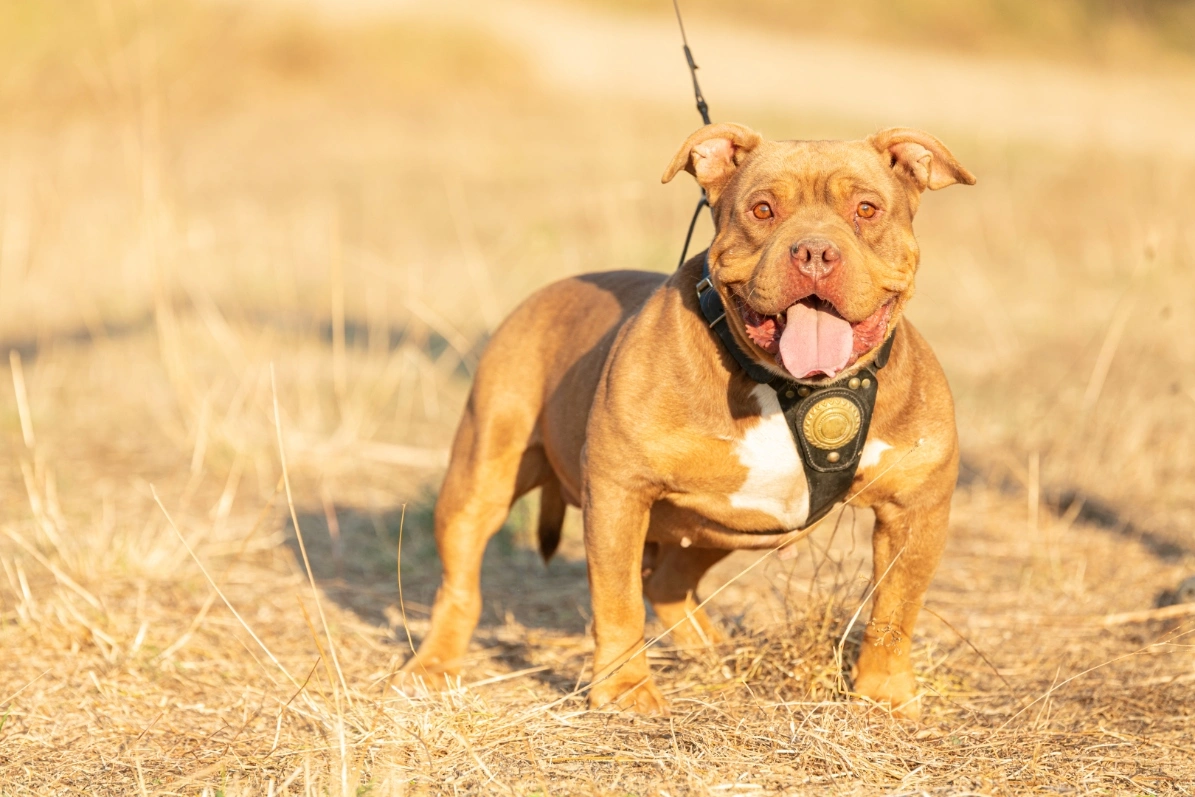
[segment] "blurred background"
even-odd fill
[[[196,655],[234,680],[239,655],[203,617],[223,612],[154,499],[151,484],[202,561],[223,563],[227,592],[261,608],[260,624],[299,651],[311,646],[290,596],[303,569],[280,480],[279,437],[286,452],[295,505],[322,588],[384,653],[361,653],[363,672],[384,674],[403,657],[407,628],[418,637],[438,575],[430,544],[429,509],[477,357],[490,330],[530,291],[568,274],[611,269],[673,270],[698,190],[684,179],[662,187],[659,176],[682,140],[699,125],[672,7],[664,0],[10,0],[0,4],[0,354],[0,490],[0,648],[26,651],[0,684],[1,697],[45,669],[44,687],[61,675],[62,654],[94,656],[100,679],[141,678],[164,660]],[[926,197],[916,223],[923,254],[917,295],[908,312],[942,359],[957,399],[964,465],[952,543],[936,598],[971,635],[991,626],[984,611],[1031,605],[1042,616],[1150,610],[1195,566],[1195,225],[1195,3],[1188,0],[858,0],[854,2],[684,0],[686,28],[714,121],[741,121],[771,138],[860,138],[884,126],[920,126],[942,139],[980,181]],[[538,624],[584,639],[584,572],[574,518],[563,563],[545,575],[522,553],[531,505],[514,513],[486,622]],[[397,618],[394,576],[400,523],[406,530],[407,619]],[[547,580],[540,598],[503,596],[502,578]],[[2,732],[58,738],[23,708]],[[722,595],[722,614],[749,628],[744,591]],[[1039,663],[1040,639],[1006,650]],[[692,252],[712,234],[703,217]],[[728,579],[743,563],[733,558],[718,572]]]
[[[457,415],[468,371],[486,334],[521,297],[550,280],[593,269],[672,269],[696,190],[682,182],[662,188],[657,177],[681,140],[699,124],[670,6],[656,0],[524,4],[354,0],[303,0],[248,3],[100,0],[81,5],[51,1],[5,3],[1,23],[0,347],[21,352],[46,382],[35,409],[47,442],[61,429],[62,445],[155,449],[168,462],[189,451],[203,416],[215,461],[258,458],[254,422],[227,408],[273,362],[284,385],[280,399],[330,477],[359,465],[355,444],[382,442],[442,449]],[[714,119],[741,121],[774,138],[861,137],[885,125],[919,125],[945,140],[982,182],[928,198],[917,224],[925,255],[912,317],[929,335],[953,380],[968,456],[1024,480],[1035,456],[1046,484],[1097,493],[1162,526],[1189,527],[1195,386],[1191,379],[1192,231],[1187,216],[1195,138],[1195,4],[1173,0],[988,0],[965,4],[919,0],[842,4],[763,2],[744,8],[697,0],[684,8]],[[271,490],[270,464],[258,463],[259,489]]]

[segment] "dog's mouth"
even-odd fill
[[[888,301],[864,320],[853,323],[845,319],[830,302],[813,294],[795,302],[782,315],[767,315],[756,312],[736,294],[734,298],[744,323],[746,335],[762,350],[776,357],[778,363],[796,379],[833,378],[851,366],[862,356],[883,343],[895,299]]]

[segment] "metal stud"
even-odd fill
[[[810,395],[811,391],[810,387],[802,387],[798,389],[798,394],[802,397],[806,397]]]
[[[794,397],[795,394],[793,390],[790,389],[785,391],[785,397],[790,399]]]
[[[836,451],[832,451],[827,456],[827,460],[832,463],[837,463],[840,459],[840,454]]]
[[[862,387],[866,389],[871,387],[872,381],[868,378],[864,378],[862,381]]]
[[[850,379],[848,383],[848,387],[853,390],[859,388],[861,383],[859,378],[855,377]]]

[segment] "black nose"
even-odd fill
[[[829,273],[841,259],[841,254],[839,250],[831,241],[821,238],[806,238],[790,246],[790,254],[793,262],[802,273],[814,278],[822,277]]]

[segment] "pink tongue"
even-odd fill
[[[853,333],[850,323],[834,313],[812,307],[804,303],[797,303],[787,310],[787,322],[779,343],[780,355],[784,367],[797,378],[806,378],[820,373],[832,377],[844,369],[848,362],[853,349]]]

